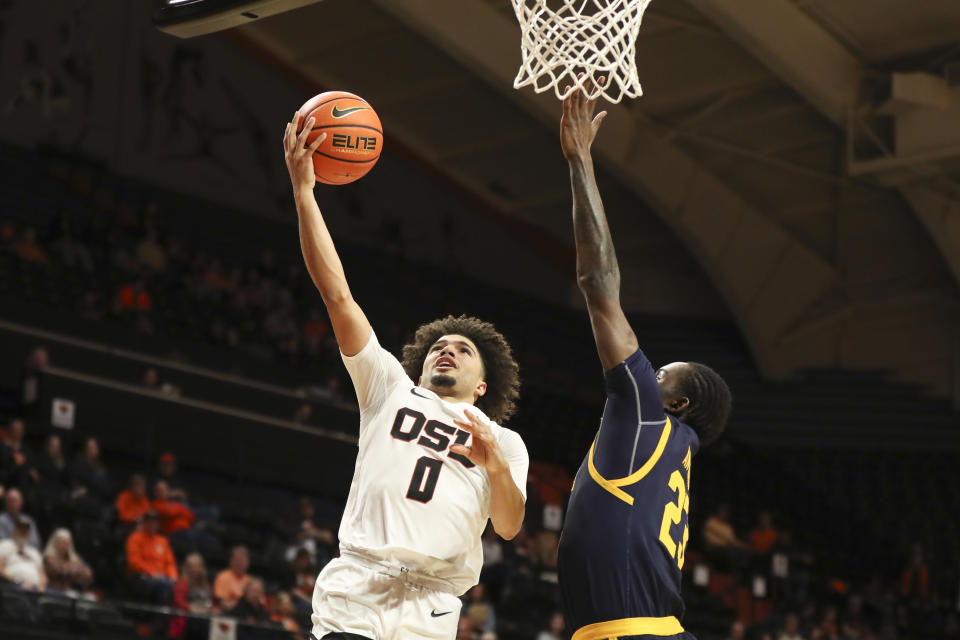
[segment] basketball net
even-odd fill
[[[531,85],[538,94],[553,88],[557,98],[562,100],[564,88],[570,86],[586,90],[594,98],[601,96],[616,104],[625,96],[634,98],[642,95],[635,61],[635,45],[642,18],[650,0],[512,0],[521,29],[522,64],[514,82],[515,89]],[[602,86],[597,83],[602,75],[607,79]],[[548,3],[559,7],[552,10]]]

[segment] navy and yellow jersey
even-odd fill
[[[665,414],[654,370],[643,352],[639,350],[605,374],[606,400],[600,428],[576,476],[559,547],[559,573],[567,628],[575,631],[574,640],[641,637],[688,637],[680,623],[684,608],[680,593],[681,573],[689,533],[688,524],[691,459],[700,445],[694,429]]]

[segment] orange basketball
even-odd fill
[[[371,105],[357,95],[342,91],[330,91],[315,96],[306,102],[299,110],[298,134],[302,131],[305,121],[311,117],[316,118],[307,142],[312,142],[322,133],[327,132],[327,137],[314,153],[313,158],[316,181],[324,184],[339,185],[353,182],[368,173],[378,161],[383,145],[383,135],[380,120]]]

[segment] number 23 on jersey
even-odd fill
[[[674,470],[668,481],[668,485],[672,492],[676,492],[676,500],[665,504],[659,538],[671,557],[675,559],[679,569],[683,567],[685,551],[689,537],[688,519],[689,515],[689,496],[688,492],[690,479],[691,457],[691,452],[689,448],[682,463],[685,471],[685,477],[680,469]],[[671,536],[671,526],[682,522],[682,530],[681,539],[675,541]]]

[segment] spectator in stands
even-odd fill
[[[789,613],[785,618],[783,630],[777,635],[777,640],[805,640],[799,633],[799,619],[797,615],[793,613]]]
[[[496,631],[496,617],[493,605],[487,600],[483,583],[479,583],[470,589],[467,595],[468,604],[465,610],[465,615],[470,621],[473,629],[483,632],[492,631]]]
[[[828,607],[825,612],[822,619],[817,628],[819,630],[821,637],[827,640],[837,640],[839,631],[838,623],[837,610],[835,607]]]
[[[74,236],[68,216],[61,216],[58,227],[59,234],[50,245],[52,251],[63,265],[72,269],[77,268],[87,273],[93,272],[94,265],[89,248]]]
[[[23,502],[23,495],[17,488],[11,488],[6,491],[4,498],[5,510],[0,516],[0,540],[12,539],[17,522],[26,522],[28,527],[27,544],[34,549],[39,551],[41,544],[41,539],[35,521],[28,515],[22,512]]]
[[[148,390],[160,392],[161,388],[161,384],[159,379],[159,375],[156,369],[151,367],[145,371],[143,379],[143,387]]]
[[[208,613],[214,611],[213,602],[213,595],[203,557],[198,552],[188,554],[183,563],[180,576],[173,588],[173,598],[174,608],[195,613]]]
[[[41,375],[50,362],[49,354],[44,347],[35,347],[28,356],[25,362],[21,382],[21,399],[25,409],[35,406],[39,398],[41,379]]]
[[[60,435],[52,434],[46,440],[42,452],[35,462],[39,477],[34,493],[35,498],[34,503],[37,507],[36,515],[44,529],[49,530],[66,519],[68,502],[69,488],[66,459],[63,453]]]
[[[251,578],[244,586],[241,597],[233,607],[228,610],[227,614],[249,624],[264,624],[272,622],[270,613],[264,605],[264,586],[262,581],[256,578]]]
[[[151,508],[158,513],[161,519],[161,529],[166,535],[171,536],[175,533],[190,529],[195,519],[194,513],[183,503],[172,499],[172,493],[166,481],[161,479],[156,481],[154,485],[154,499],[151,504]]]
[[[312,355],[320,352],[324,345],[324,341],[331,331],[329,325],[324,319],[324,315],[318,307],[310,310],[308,320],[304,323],[302,331],[304,340],[304,345],[308,353]]]
[[[704,540],[708,547],[717,548],[734,548],[745,549],[749,547],[737,537],[733,528],[729,521],[729,510],[726,504],[720,504],[711,516],[706,521],[703,532]]]
[[[32,228],[28,228],[23,231],[20,240],[13,245],[13,253],[26,263],[45,265],[49,263],[49,257],[46,251],[37,244],[36,231]]]
[[[300,627],[294,618],[295,608],[291,596],[288,592],[282,591],[276,594],[274,598],[270,619],[274,623],[278,624],[288,631],[298,632]]]
[[[136,248],[136,257],[139,264],[146,268],[151,272],[155,274],[163,273],[166,269],[167,265],[167,258],[165,250],[158,241],[156,232],[153,228],[149,228],[145,236],[138,244]]]
[[[81,592],[88,589],[93,581],[93,573],[90,567],[75,551],[71,534],[66,528],[59,528],[51,535],[43,554],[44,568],[49,582],[48,589],[67,593]]]
[[[131,476],[128,488],[119,494],[115,502],[115,506],[118,518],[121,523],[129,525],[136,524],[151,508],[150,501],[146,494],[146,478],[141,474],[135,474]]]
[[[306,425],[310,423],[312,412],[312,406],[308,403],[301,403],[294,412],[292,419],[293,422],[300,425]]]
[[[739,575],[750,562],[750,546],[739,539],[729,521],[729,511],[726,504],[720,504],[714,512],[705,523],[703,531],[703,538],[707,548],[707,552],[712,561],[716,563],[719,569],[732,572]]]
[[[131,588],[137,596],[154,603],[166,605],[172,602],[173,585],[178,576],[174,555],[167,539],[159,530],[159,519],[156,513],[148,511],[142,518],[140,526],[129,536],[126,542],[127,569],[132,581]]]
[[[99,515],[99,507],[111,503],[113,496],[113,492],[107,471],[100,459],[100,451],[98,441],[94,438],[88,438],[84,442],[82,451],[73,462],[70,467],[69,473],[74,489],[74,495],[78,508],[83,507]]]
[[[176,458],[174,454],[170,452],[163,452],[158,459],[157,476],[157,480],[163,480],[166,484],[169,492],[168,499],[187,503],[188,499],[186,488],[184,483],[178,471]]]
[[[746,629],[744,623],[739,620],[735,620],[731,625],[726,640],[744,640]]]
[[[69,479],[67,471],[66,457],[63,452],[61,439],[59,435],[51,434],[46,440],[42,454],[37,459],[36,467],[39,474],[39,482],[46,495],[62,495],[69,487]]]
[[[43,560],[38,550],[29,543],[33,523],[25,517],[21,516],[14,519],[12,537],[0,541],[0,576],[16,584],[24,589],[32,591],[43,591],[46,586],[46,578],[43,568]]]
[[[910,561],[901,573],[901,582],[900,595],[906,599],[922,600],[927,598],[929,591],[929,572],[924,557],[923,545],[919,544],[914,544],[911,550]]]
[[[561,612],[554,612],[550,617],[546,629],[540,631],[535,640],[564,640],[563,632],[565,627],[564,619]]]
[[[462,616],[458,622],[456,640],[474,640],[474,630],[472,624],[469,619]]]
[[[39,474],[35,466],[33,453],[24,440],[25,436],[25,425],[22,419],[12,419],[8,427],[6,440],[0,448],[0,454],[5,460],[0,465],[5,471],[6,476],[0,479],[0,484],[9,487],[17,487],[29,493],[33,486],[39,479]]]
[[[316,519],[316,510],[312,498],[303,495],[298,502],[298,517],[293,527],[294,542],[287,550],[286,557],[290,559],[302,548],[309,552],[311,563],[321,569],[333,557],[335,550],[336,538],[330,529],[320,526]]]
[[[751,533],[751,545],[755,553],[762,556],[769,555],[777,540],[778,532],[773,526],[772,514],[766,510],[759,513],[757,526]]]
[[[489,522],[481,538],[483,553],[483,562],[481,576],[484,582],[489,586],[490,594],[494,600],[498,600],[501,590],[506,578],[507,568],[504,563],[504,545]]]
[[[189,550],[202,549],[210,549],[218,545],[217,540],[209,532],[192,527],[197,517],[188,505],[170,498],[170,491],[165,480],[157,480],[154,486],[154,499],[151,503],[151,508],[160,515],[161,523],[161,530],[169,539],[171,544],[178,554]]]
[[[319,570],[312,564],[310,555],[307,549],[299,548],[291,563],[292,575],[290,581],[290,592],[293,597],[293,602],[298,610],[309,615],[312,610],[312,596]]]
[[[245,546],[237,546],[232,549],[228,567],[219,573],[214,582],[214,600],[222,610],[232,609],[238,602],[243,595],[245,588],[252,578],[248,573],[249,565],[249,552]]]

